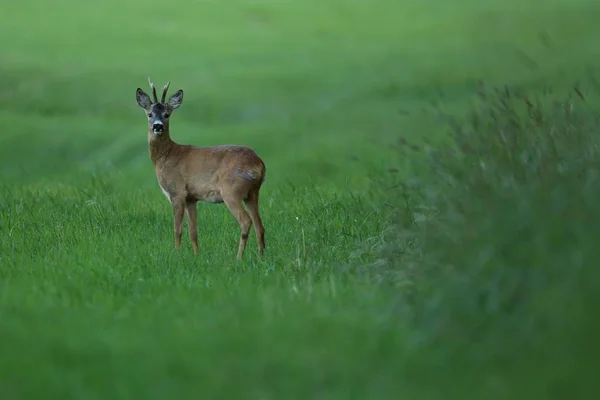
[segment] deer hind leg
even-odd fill
[[[255,230],[257,237],[259,256],[263,257],[264,253],[265,245],[264,236],[265,232],[259,212],[259,191],[257,190],[249,193],[248,197],[245,201],[250,217],[254,225]]]
[[[174,220],[174,232],[175,246],[176,250],[179,250],[181,242],[182,232],[182,226],[185,208],[185,202],[177,199],[173,199],[172,203]]]
[[[188,201],[185,208],[187,216],[188,222],[188,232],[190,239],[192,243],[193,250],[195,255],[198,255],[199,251],[198,250],[198,242],[197,219],[197,202],[193,201]]]
[[[232,214],[238,222],[240,226],[240,239],[237,256],[237,261],[241,260],[243,255],[244,251],[251,227],[252,221],[242,204],[240,197],[235,195],[231,195],[227,196],[223,196],[223,200],[226,205]]]

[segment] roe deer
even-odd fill
[[[171,204],[173,212],[175,249],[179,250],[181,241],[184,210],[188,220],[188,232],[193,248],[194,254],[198,255],[197,222],[197,202],[224,203],[239,223],[241,231],[237,257],[241,261],[252,224],[254,224],[260,257],[264,252],[264,229],[259,212],[259,191],[265,178],[266,170],[265,164],[253,150],[245,146],[227,145],[204,147],[177,144],[170,137],[170,117],[173,111],[179,107],[183,100],[183,90],[178,90],[165,102],[170,81],[164,86],[160,103],[157,99],[155,84],[147,77],[153,96],[152,100],[141,88],[137,88],[136,95],[137,104],[145,110],[148,123],[148,142],[150,157],[154,166],[159,185]],[[248,212],[244,209],[242,202],[246,204]]]

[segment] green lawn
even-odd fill
[[[100,2],[23,0],[4,3],[0,17],[0,290],[0,398],[155,399],[177,398],[336,399],[446,398],[402,356],[410,347],[406,322],[397,316],[396,288],[378,284],[361,273],[379,260],[389,226],[387,199],[372,181],[393,166],[406,178],[419,167],[412,159],[399,158],[392,146],[401,135],[416,141],[442,138],[443,126],[419,112],[444,91],[443,107],[455,113],[464,109],[478,80],[537,88],[549,84],[562,89],[599,62],[600,2],[588,0],[437,0],[332,0],[128,1],[107,0]],[[172,90],[185,89],[184,105],[174,114],[171,128],[174,141],[199,145],[240,143],[253,147],[267,164],[267,180],[261,192],[261,210],[266,230],[267,256],[259,260],[252,231],[243,263],[235,263],[239,228],[224,206],[199,204],[200,256],[194,257],[185,231],[181,253],[173,249],[171,208],[158,186],[148,154],[145,117],[135,102],[135,88],[147,89],[147,75],[159,86],[170,79]]]

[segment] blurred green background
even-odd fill
[[[395,292],[361,276],[360,266],[377,264],[390,222],[387,201],[373,183],[392,166],[400,177],[410,178],[420,167],[414,159],[400,157],[393,146],[401,136],[415,141],[444,139],[444,128],[420,110],[437,100],[451,113],[465,111],[477,82],[517,84],[534,89],[550,85],[563,90],[599,62],[600,2],[589,0],[408,0],[154,1],[114,1],[95,2],[23,0],[3,2],[0,18],[0,266],[0,395],[3,399],[48,398],[320,398],[445,398],[427,386],[426,372],[408,386],[404,372],[412,370],[403,357],[407,327],[394,311]],[[252,146],[267,164],[268,178],[262,190],[261,206],[267,234],[267,258],[257,259],[253,233],[243,264],[234,263],[239,228],[223,206],[199,205],[200,257],[194,258],[186,236],[181,254],[172,249],[171,211],[158,186],[148,154],[145,117],[133,98],[137,86],[147,90],[147,75],[159,86],[170,79],[171,90],[184,89],[185,102],[172,118],[173,140],[196,145],[241,144]]]

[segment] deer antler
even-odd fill
[[[168,81],[163,88],[163,90],[161,99],[161,103],[165,103],[167,92],[170,85],[170,81]]]
[[[148,77],[148,82],[152,90],[153,97],[154,101],[154,103],[158,103],[158,100],[155,86],[154,85],[149,76]]]

